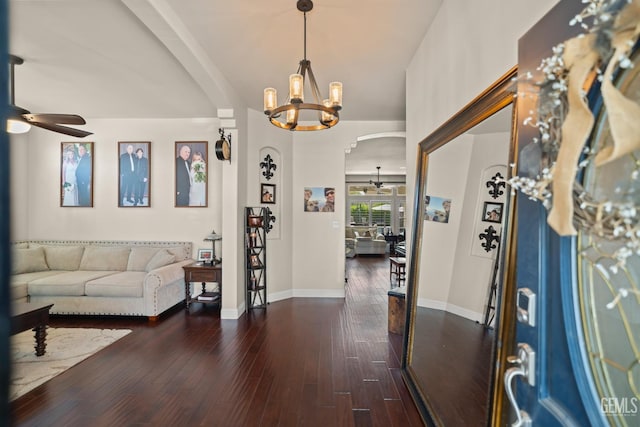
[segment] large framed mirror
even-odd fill
[[[427,425],[458,426],[492,425],[499,418],[503,387],[495,366],[504,366],[506,356],[501,351],[510,340],[508,324],[513,322],[515,309],[502,311],[503,301],[514,299],[510,278],[515,260],[513,255],[514,204],[510,189],[504,184],[515,162],[515,107],[513,90],[517,71],[515,66],[419,144],[418,152],[411,247],[407,280],[407,310],[402,367],[403,377]]]

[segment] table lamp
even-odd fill
[[[216,233],[215,230],[211,230],[213,231],[202,240],[207,241],[211,241],[212,243],[212,254],[211,265],[214,265],[222,262],[222,259],[216,257],[215,248],[215,242],[222,239],[221,235]]]

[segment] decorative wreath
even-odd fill
[[[514,177],[509,180],[510,185],[535,200],[541,201],[549,213],[547,220],[549,226],[561,236],[576,235],[577,229],[614,243],[615,252],[610,256],[623,266],[627,257],[640,254],[640,160],[636,152],[640,147],[640,104],[624,96],[614,85],[613,78],[617,72],[634,66],[631,56],[637,44],[640,31],[640,0],[582,0],[588,5],[569,24],[582,26],[585,32],[554,47],[552,56],[543,60],[539,68],[544,75],[543,81],[535,84],[539,88],[537,112],[531,114],[522,124],[537,127],[539,135],[533,142],[541,145],[543,156],[540,173],[536,178]],[[577,173],[588,166],[599,167],[627,155],[635,156],[635,168],[629,177],[637,192],[619,201],[608,198],[599,200],[583,188],[576,180]],[[595,77],[600,83],[600,91],[611,135],[612,144],[590,148],[586,145],[594,127],[594,118],[587,101],[587,93],[583,90]],[[534,78],[529,73],[525,79]]]

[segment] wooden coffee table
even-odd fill
[[[49,311],[53,304],[41,304],[19,303],[14,303],[12,306],[11,329],[11,335],[13,335],[31,329],[35,332],[35,339],[36,343],[35,348],[36,352],[36,356],[41,356],[45,354],[46,350],[46,331],[49,318]]]

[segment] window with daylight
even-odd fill
[[[347,185],[347,202],[346,223],[352,225],[379,226],[382,233],[390,232],[396,234],[402,232],[405,226],[405,221],[406,185],[386,185],[380,188],[367,184],[353,183]]]

